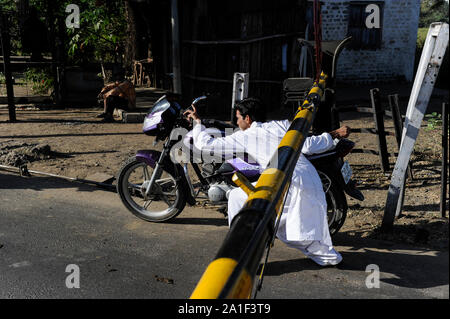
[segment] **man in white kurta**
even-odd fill
[[[289,191],[287,195],[277,234],[278,238],[289,246],[298,249],[321,266],[334,265],[338,264],[342,259],[341,255],[333,248],[327,220],[327,203],[320,178],[315,168],[303,154],[321,153],[335,146],[333,138],[328,132],[323,134],[306,138],[298,161],[294,171]],[[246,152],[258,162],[265,169],[290,125],[290,121],[274,121],[263,123],[250,120],[247,127],[239,125],[241,129],[230,135],[219,138],[214,138],[206,132],[204,127],[196,116],[192,116],[196,121],[193,131],[194,146],[201,150],[221,150],[226,153],[235,152]],[[239,188],[235,188],[230,194],[228,204],[228,215],[229,225],[242,208],[247,198],[247,194]],[[239,121],[242,117],[238,109],[236,115]]]

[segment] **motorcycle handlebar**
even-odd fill
[[[205,95],[198,97],[193,100],[190,106],[181,112],[181,117],[184,118],[185,118],[184,113],[186,110],[190,110],[193,111],[193,110],[192,106],[196,106],[196,104],[203,100],[207,99],[207,96]],[[192,123],[192,120],[188,121],[191,123]]]
[[[191,104],[193,106],[194,106],[199,102],[202,100],[206,99],[208,97],[204,95],[196,98],[195,98]]]

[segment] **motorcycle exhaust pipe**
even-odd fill
[[[195,198],[195,192],[191,181],[188,172],[188,166],[189,165],[185,164],[183,166],[183,171],[188,184],[188,186],[190,190],[192,197]]]

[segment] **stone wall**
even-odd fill
[[[387,81],[403,79],[409,81],[413,80],[414,63],[416,42],[420,8],[420,0],[384,0],[384,5],[381,13],[382,29],[382,37],[381,48],[376,50],[344,50],[338,60],[337,77],[340,82],[364,82]],[[323,0],[322,11],[322,33],[323,41],[332,40],[343,40],[347,35],[347,31],[350,1],[336,0]],[[367,1],[368,5],[372,1]]]

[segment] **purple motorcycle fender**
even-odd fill
[[[154,150],[139,150],[136,155],[136,159],[141,162],[144,162],[153,168],[155,167],[161,155],[161,152]]]
[[[158,161],[161,155],[161,152],[154,150],[139,150],[136,154],[136,161],[143,162],[150,166],[150,167],[155,168]],[[192,195],[189,189],[188,183],[183,173],[183,168],[179,165],[175,165],[175,173],[180,177],[181,187],[187,196],[186,200],[189,205],[195,205],[196,201]],[[165,163],[167,166],[170,162],[165,161]]]

